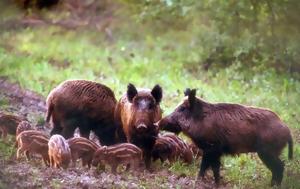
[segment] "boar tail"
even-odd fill
[[[289,159],[293,159],[293,141],[291,135],[288,141],[288,157]]]
[[[47,122],[49,123],[53,110],[53,105],[50,101],[50,103],[47,110],[46,121]]]

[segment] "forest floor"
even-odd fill
[[[89,170],[78,164],[78,167],[71,167],[66,170],[49,168],[44,166],[40,158],[34,157],[32,161],[28,161],[23,158],[17,161],[15,155],[15,150],[13,146],[14,137],[10,137],[10,141],[0,141],[1,148],[11,149],[10,150],[0,151],[0,188],[190,188],[215,188],[212,179],[207,179],[205,183],[199,181],[195,182],[195,178],[183,174],[179,175],[175,174],[168,170],[166,165],[162,166],[159,161],[153,164],[153,171],[131,172],[122,172],[116,175],[112,174],[108,171],[99,170],[94,167]],[[42,96],[38,95],[31,91],[22,89],[17,85],[9,82],[2,78],[0,81],[0,97],[9,101],[9,105],[4,108],[5,111],[18,115],[25,116],[33,122],[37,122],[37,120],[45,114],[45,100]],[[49,128],[45,127],[40,127],[39,129],[49,134]],[[219,188],[228,188],[224,182]]]

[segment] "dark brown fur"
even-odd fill
[[[94,142],[88,139],[81,137],[75,137],[68,140],[69,148],[70,146],[71,152],[72,162],[75,167],[76,161],[77,159],[81,159],[82,161],[82,165],[83,167],[87,165],[89,169],[91,166],[91,165],[94,154],[98,148],[100,148],[101,147]]]
[[[157,85],[151,90],[147,89],[143,89],[137,90],[134,85],[130,84],[128,86],[127,93],[122,97],[117,105],[115,113],[115,119],[116,123],[119,127],[119,137],[124,138],[127,142],[135,144],[143,150],[146,166],[149,169],[151,158],[151,152],[153,147],[158,133],[158,128],[153,124],[161,119],[162,112],[159,104],[162,98],[162,91],[161,86]]]
[[[289,158],[292,158],[292,152],[293,144],[291,134],[289,129],[280,119],[275,113],[270,110],[234,104],[219,103],[215,104],[209,103],[195,97],[196,90],[186,90],[187,98],[169,115],[162,119],[159,123],[160,128],[177,133],[181,131],[192,139],[195,144],[203,150],[203,157],[200,170],[199,175],[203,177],[207,168],[211,167],[214,173],[216,183],[218,183],[220,177],[219,173],[221,164],[220,159],[223,154],[235,154],[251,152],[257,152],[260,158],[264,163],[272,172],[272,185],[281,183],[283,175],[284,165],[279,158],[280,153],[287,143],[289,144]]]
[[[14,135],[16,135],[16,130],[18,125],[21,121],[25,120],[25,119],[15,115],[6,114],[4,113],[0,113],[0,127],[1,137],[5,140],[7,136],[7,134]]]
[[[126,165],[128,169],[130,167],[134,170],[136,170],[139,166],[142,160],[142,153],[141,149],[134,145],[130,143],[120,143],[122,144],[118,144],[110,146],[104,146],[98,149],[95,153],[92,164],[95,166],[102,162],[111,166],[112,173],[116,173],[117,169],[120,164]]]
[[[39,154],[41,155],[46,166],[50,165],[49,164],[48,147],[48,143],[49,137],[41,132],[39,131],[34,130],[30,130],[28,131],[24,131],[19,134],[16,139],[17,144],[18,148],[17,153],[17,159],[19,159],[21,154],[23,153],[27,154],[26,155],[28,161],[30,158],[30,153],[34,153]]]
[[[91,129],[97,135],[101,144],[108,145],[116,143],[115,138],[114,109],[115,109],[116,101],[113,91],[104,85],[95,82],[83,80],[70,80],[62,83],[51,91],[47,99],[48,110],[46,119],[48,123],[52,117],[52,124],[53,128],[50,135],[57,134],[61,134],[67,139],[72,137],[76,128],[79,127],[81,137],[89,138]]]

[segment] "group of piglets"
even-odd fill
[[[289,150],[289,159],[293,157],[293,140],[289,129],[274,112],[266,109],[246,106],[238,104],[220,103],[209,103],[196,96],[196,89],[186,89],[184,101],[178,105],[171,114],[163,118],[160,105],[163,96],[161,87],[157,84],[151,89],[137,89],[133,84],[129,84],[124,95],[117,101],[113,91],[105,85],[91,81],[81,80],[67,80],[56,87],[50,92],[47,98],[47,108],[46,121],[52,124],[51,138],[38,131],[32,130],[27,131],[28,123],[20,122],[18,128],[4,130],[0,120],[0,128],[2,132],[2,136],[6,136],[6,132],[18,132],[16,138],[18,148],[17,157],[24,152],[29,159],[29,152],[40,153],[46,165],[50,164],[51,167],[66,167],[72,158],[73,164],[78,159],[82,159],[82,165],[96,165],[100,163],[109,164],[113,172],[116,172],[118,165],[123,164],[130,168],[136,169],[143,163],[149,170],[151,161],[159,159],[163,162],[167,160],[171,163],[178,159],[190,164],[194,158],[203,155],[198,177],[204,177],[207,169],[212,169],[216,184],[219,184],[220,178],[221,155],[237,155],[241,153],[255,152],[272,173],[271,185],[280,185],[283,177],[284,165],[279,156],[284,147],[288,144]],[[193,143],[188,145],[176,135],[181,132],[189,137]],[[91,130],[97,136],[101,146],[89,140]],[[74,132],[78,127],[81,138],[74,138]],[[163,133],[159,130],[166,130],[174,133]]]

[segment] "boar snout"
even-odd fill
[[[136,127],[138,131],[143,132],[143,131],[147,130],[147,128],[146,124],[140,124]]]
[[[92,166],[97,167],[98,163],[98,161],[94,160],[92,160]]]
[[[181,132],[181,128],[176,122],[172,121],[171,120],[169,117],[166,117],[162,119],[158,122],[158,126],[160,130],[164,130],[172,132],[176,134],[180,133]]]

